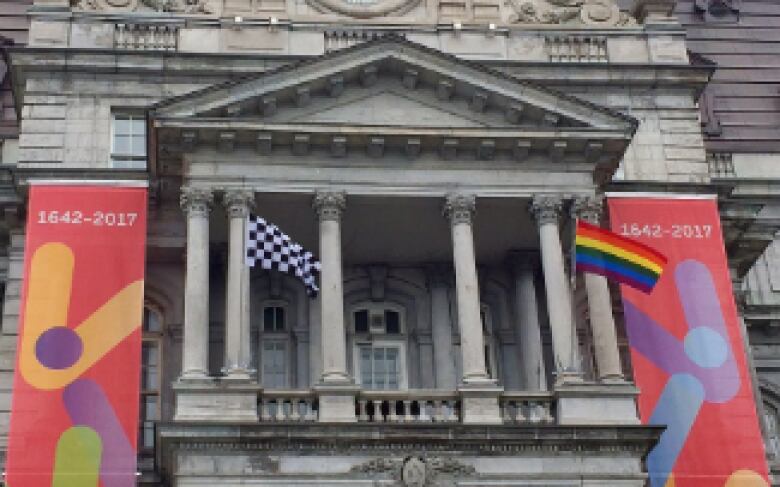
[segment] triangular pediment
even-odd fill
[[[230,119],[235,122],[252,122],[263,125],[300,123],[441,128],[538,128],[542,130],[572,129],[606,131],[631,136],[637,123],[629,117],[553,90],[513,78],[505,74],[393,36],[290,65],[256,76],[213,86],[193,93],[164,101],[153,108],[152,117],[161,121],[186,119],[193,123],[200,120]]]
[[[410,122],[410,114],[413,114],[413,121],[415,126],[424,127],[446,127],[473,128],[490,126],[484,120],[480,120],[476,117],[470,117],[447,107],[432,105],[421,100],[392,91],[379,91],[350,99],[334,106],[323,106],[311,113],[301,114],[291,117],[290,121],[317,123],[345,124],[371,126],[407,126]]]

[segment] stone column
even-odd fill
[[[523,389],[527,391],[546,391],[547,387],[545,370],[536,291],[535,286],[535,273],[539,263],[539,255],[535,252],[527,252],[515,251],[510,254],[510,263],[514,272],[515,282],[515,329],[520,351],[519,356]]]
[[[315,387],[319,396],[319,422],[356,422],[354,400],[357,389],[347,370],[347,349],[344,314],[340,219],[346,205],[346,195],[342,192],[319,192],[314,197],[313,206],[318,215],[320,236],[321,281],[320,287],[321,319],[320,337],[322,358],[322,373],[319,384]]]
[[[351,383],[347,370],[346,342],[344,313],[340,223],[342,213],[345,208],[346,200],[344,193],[321,192],[316,194],[313,205],[319,217],[321,273],[321,320],[322,332],[321,337],[323,366],[321,381],[325,383]]]
[[[564,264],[564,257],[560,238],[558,221],[562,207],[562,198],[549,196],[534,197],[531,206],[531,210],[538,224],[542,265],[546,292],[548,314],[553,344],[553,354],[556,371],[556,385],[573,380],[581,380],[581,373],[577,364],[574,343],[574,325],[570,289]]]
[[[182,355],[182,368],[181,379],[204,379],[208,377],[209,309],[209,214],[213,199],[212,193],[207,190],[192,188],[184,188],[181,195],[181,205],[186,214],[187,226],[187,249],[185,287],[185,298]]]
[[[229,379],[250,380],[250,345],[251,341],[249,315],[249,269],[245,261],[246,223],[250,207],[254,201],[254,194],[249,191],[227,191],[223,201],[227,211],[229,222],[229,233],[225,328],[225,364],[224,371]]]
[[[451,223],[451,227],[456,284],[457,311],[461,338],[462,372],[462,382],[490,382],[485,365],[483,330],[481,325],[479,291],[472,230],[472,220],[475,209],[475,199],[474,195],[452,194],[447,196],[444,211]]]
[[[442,266],[433,266],[429,271],[429,287],[431,295],[431,317],[435,380],[436,389],[449,390],[455,390],[457,384],[456,373],[453,351],[453,338],[448,291],[450,282],[450,270]]]
[[[461,421],[465,424],[498,424],[502,422],[499,404],[501,390],[487,374],[484,351],[484,340],[480,314],[480,304],[472,225],[472,220],[475,210],[475,199],[474,195],[458,194],[449,194],[445,200],[444,211],[451,224],[456,287],[457,312],[461,341],[462,377],[459,389],[462,405],[461,412],[462,416]]]
[[[623,380],[622,372],[610,292],[606,277],[587,272],[583,274],[586,288],[590,325],[594,343],[595,358],[599,380]],[[575,200],[572,210],[575,216],[595,225],[599,225],[602,206],[601,198],[580,198]]]

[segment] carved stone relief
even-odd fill
[[[76,9],[85,10],[110,11],[121,11],[125,12],[144,11],[164,12],[194,14],[200,13],[205,14],[210,14],[214,13],[207,0],[71,0],[71,7]]]
[[[635,25],[636,21],[626,13],[621,12],[614,0],[507,0],[507,4],[511,7],[513,11],[508,20],[513,23],[560,24],[576,24],[602,26],[606,27]]]
[[[390,458],[377,458],[351,468],[352,473],[359,473],[374,477],[378,475],[385,475],[395,481],[395,485],[401,487],[442,487],[454,485],[457,479],[472,477],[477,474],[474,467],[462,463],[454,459],[446,457],[433,457],[409,456],[404,459]]]

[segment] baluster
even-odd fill
[[[404,421],[406,422],[410,422],[414,421],[414,417],[412,415],[412,411],[411,407],[412,401],[407,399],[405,399],[404,401],[403,399],[404,409],[404,414],[405,412]]]
[[[309,421],[316,421],[317,417],[316,412],[314,408],[314,400],[312,399],[306,399],[305,403],[306,411],[306,420]]]
[[[448,400],[444,400],[443,402],[444,422],[448,422],[452,421],[452,417],[454,416],[454,405],[452,401]]]
[[[419,414],[418,418],[420,422],[428,422],[432,420],[428,414],[428,410],[429,400],[418,400]]]
[[[501,400],[499,404],[500,404],[501,413],[502,417],[502,421],[506,424],[513,422],[513,418],[510,413],[511,401],[507,400]]]
[[[384,416],[382,412],[382,401],[380,400],[373,400],[374,408],[374,416],[373,420],[376,422],[384,422],[385,420]]]
[[[394,400],[389,400],[387,401],[388,407],[388,422],[396,422],[398,421],[398,417],[396,411],[396,401]]]
[[[364,399],[358,399],[359,417],[359,421],[364,422],[368,421],[369,419],[367,412],[367,401]]]
[[[301,420],[301,404],[299,399],[292,398],[290,401],[290,419],[297,422]]]
[[[260,406],[261,420],[264,421],[268,421],[270,420],[270,416],[268,413],[267,405],[268,407],[268,401],[263,398],[260,402]]]

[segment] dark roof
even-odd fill
[[[715,62],[718,66],[711,81],[700,100],[706,149],[715,152],[780,152],[780,3],[776,0],[725,0],[730,8],[719,11],[715,9],[723,3],[712,0],[678,0],[676,12],[688,35],[688,47],[698,59],[702,57]]]
[[[0,0],[0,51],[3,51],[3,47],[9,45],[26,45],[28,37],[29,21],[26,12],[33,0]],[[10,71],[7,67],[7,59],[6,55],[0,55],[0,138],[18,137],[18,124],[12,91],[10,76]]]

